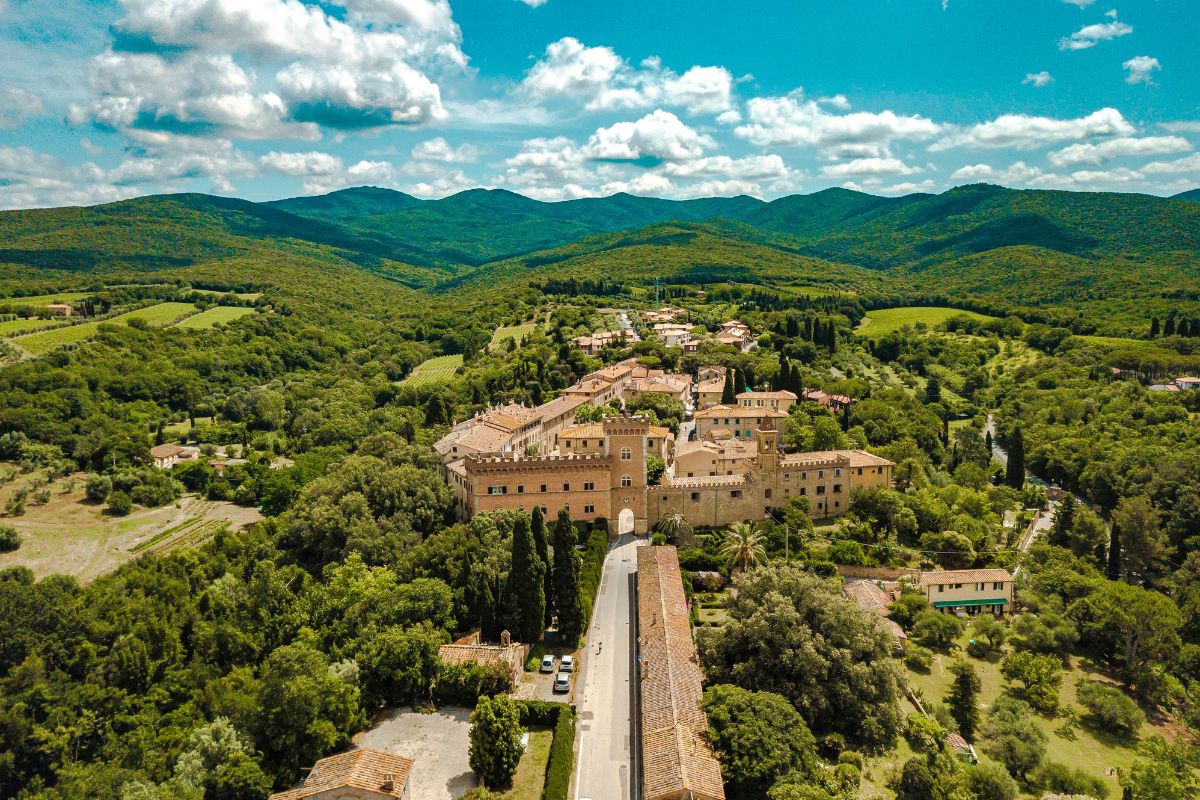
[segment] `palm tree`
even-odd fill
[[[691,542],[692,527],[681,512],[676,511],[659,520],[655,527],[657,532],[663,533],[672,544],[687,546]]]
[[[747,570],[766,558],[766,550],[763,540],[764,536],[749,523],[741,522],[732,524],[726,534],[721,550],[722,554],[726,556],[728,564],[743,571]]]

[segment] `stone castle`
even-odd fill
[[[814,518],[836,517],[846,509],[853,488],[891,485],[893,463],[860,449],[786,454],[780,450],[776,420],[788,415],[762,400],[763,392],[735,406],[715,406],[697,415],[699,440],[676,445],[669,431],[638,416],[611,416],[598,423],[570,424],[583,404],[603,405],[614,399],[629,399],[651,382],[675,387],[690,376],[665,375],[629,360],[588,375],[556,399],[536,408],[510,405],[492,409],[458,425],[435,445],[441,459],[443,475],[454,489],[458,514],[464,519],[488,510],[540,508],[549,516],[566,507],[576,521],[606,520],[615,532],[645,534],[663,517],[678,513],[694,526],[715,526],[764,519],[795,496],[808,497]],[[646,466],[646,455],[657,455],[668,465],[658,484],[649,483]]]

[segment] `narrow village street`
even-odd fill
[[[633,578],[636,573],[636,548],[647,544],[642,537],[624,536],[611,548],[607,557],[585,648],[580,653],[581,672],[577,686],[576,702],[579,713],[574,797],[592,800],[631,800],[633,770],[632,727],[634,659],[636,655],[632,617],[634,609]]]

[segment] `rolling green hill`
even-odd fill
[[[808,285],[906,296],[984,298],[1020,307],[1069,307],[1076,313],[1133,322],[1200,303],[1200,204],[1145,195],[1023,190],[972,184],[939,194],[884,198],[837,188],[767,203],[748,197],[671,201],[624,194],[549,204],[503,190],[472,190],[430,202],[389,190],[365,187],[262,204],[196,194],[152,196],[97,207],[0,212],[0,283],[27,292],[78,288],[93,276],[157,274],[156,280],[203,279],[224,286],[261,286],[274,280],[268,265],[298,261],[332,270],[358,269],[410,288],[448,292],[459,287],[497,287],[560,275],[582,279],[605,277],[642,283],[658,277],[677,282],[741,282]]]
[[[1173,196],[1172,199],[1192,201],[1193,202],[1200,202],[1200,188],[1196,188]]]

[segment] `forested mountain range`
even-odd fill
[[[1169,199],[1145,195],[1008,189],[979,183],[938,194],[885,198],[839,188],[765,202],[747,196],[676,201],[622,195],[547,203],[502,190],[470,190],[439,200],[422,200],[391,190],[367,187],[263,203],[195,194],[152,196],[94,207],[0,212],[0,270],[24,287],[50,287],[85,274],[164,273],[203,267],[233,283],[270,281],[270,274],[254,265],[285,258],[356,267],[412,288],[443,291],[565,274],[582,279],[723,281],[732,280],[989,298],[1024,307],[1073,302],[1111,304],[1144,297],[1145,314],[1162,313],[1173,299],[1196,300],[1200,293],[1200,208],[1194,191]]]

